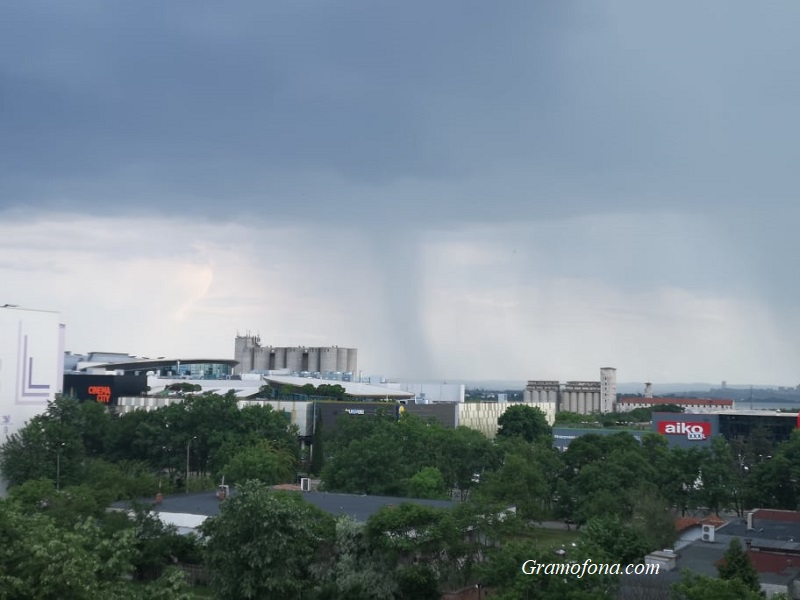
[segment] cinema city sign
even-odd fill
[[[711,433],[711,424],[707,422],[671,421],[663,421],[658,424],[659,432],[666,435],[672,435],[685,436],[688,440],[699,441],[703,441],[710,437]]]

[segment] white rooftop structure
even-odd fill
[[[316,386],[324,384],[329,385],[339,385],[344,388],[347,395],[352,397],[398,399],[408,399],[416,397],[414,393],[365,383],[334,380],[328,380],[293,376],[273,375],[265,375],[262,380],[280,385],[287,385],[299,387],[309,384]]]

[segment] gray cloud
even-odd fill
[[[530,306],[555,308],[518,283],[572,281],[611,287],[608,314],[651,314],[620,299],[671,303],[657,290],[684,289],[703,307],[724,304],[727,315],[739,315],[746,305],[771,314],[783,340],[795,339],[800,327],[793,304],[800,287],[791,275],[800,205],[797,201],[800,121],[797,114],[800,8],[796,3],[682,2],[656,6],[630,1],[608,3],[460,2],[423,3],[325,2],[86,2],[7,2],[0,11],[0,219],[29,234],[28,245],[63,252],[63,242],[43,237],[32,224],[52,221],[51,214],[111,214],[116,231],[90,240],[109,250],[145,242],[135,227],[158,217],[193,231],[215,230],[215,244],[253,229],[314,231],[306,259],[325,265],[331,257],[318,232],[331,230],[333,240],[358,240],[342,256],[349,272],[370,272],[373,299],[388,308],[371,311],[354,299],[360,317],[352,317],[347,301],[329,314],[364,333],[363,343],[388,363],[421,373],[437,365],[443,342],[430,333],[432,305],[442,315],[442,283],[449,271],[430,271],[431,239],[443,239],[477,248],[513,255],[497,268],[458,270],[474,300],[456,299],[462,315],[505,304],[491,292],[539,298]],[[187,261],[187,278],[204,269],[187,237],[180,246],[151,240],[144,257]],[[554,332],[517,310],[495,324],[498,331]],[[308,291],[302,279],[290,279],[296,295],[275,296],[289,302]],[[303,309],[322,327],[324,309],[310,304]],[[0,258],[0,269],[18,269],[8,253]],[[39,253],[36,269],[56,268]],[[291,262],[288,249],[269,258]],[[394,349],[377,341],[382,336],[393,340]],[[579,302],[573,310],[596,314]],[[97,247],[80,247],[94,259]],[[267,296],[253,294],[254,306]]]

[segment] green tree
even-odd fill
[[[412,497],[434,499],[444,499],[448,497],[444,480],[441,473],[437,467],[424,467],[413,475],[409,482],[409,493]]]
[[[201,532],[207,539],[205,550],[205,562],[215,596],[222,599],[279,598],[287,600],[303,598],[308,587],[315,587],[314,565],[321,553],[328,552],[333,542],[335,522],[333,518],[305,502],[300,495],[270,491],[264,483],[249,481],[239,487],[236,495],[223,502],[219,516],[207,520],[201,527]]]
[[[760,584],[758,574],[750,559],[744,551],[738,538],[733,537],[730,542],[729,546],[724,555],[722,563],[718,567],[719,575],[721,579],[730,580],[740,580],[745,586],[754,591],[760,591]]]
[[[686,572],[681,579],[673,588],[672,600],[763,600],[763,595],[751,589],[739,579],[727,580],[696,575]]]
[[[276,448],[266,441],[262,441],[258,443],[243,449],[233,456],[223,471],[227,481],[233,485],[251,479],[258,480],[269,485],[280,483],[294,482],[296,475],[296,464],[294,456],[282,448]]]
[[[437,583],[459,581],[462,568],[470,561],[470,545],[465,543],[465,524],[454,511],[407,503],[397,506],[384,506],[368,520],[365,531],[368,545],[384,556],[389,563],[399,568],[412,563],[424,564],[436,574]],[[410,581],[398,572],[399,584],[402,589]],[[417,571],[411,579],[427,580],[427,575]]]
[[[505,437],[518,436],[529,442],[540,441],[549,445],[552,443],[552,431],[546,419],[546,415],[538,408],[525,405],[515,405],[507,408],[505,412],[498,418],[498,437]]]
[[[535,565],[564,565],[550,568],[570,568],[572,563],[560,563],[551,552],[547,552],[532,541],[512,541],[501,545],[488,553],[488,561],[481,567],[479,575],[481,583],[485,586],[494,588],[495,592],[491,597],[500,600],[515,600],[526,598],[541,600],[598,600],[615,597],[619,582],[619,576],[605,574],[580,577],[572,576],[560,576],[535,570]],[[585,555],[583,549],[577,547],[566,559],[580,563],[590,557],[594,562],[594,557]],[[533,572],[523,572],[521,565],[534,566]]]
[[[0,502],[0,539],[4,540],[0,548],[0,597],[12,599],[34,598],[47,600],[67,598],[79,600],[154,600],[167,597],[161,591],[169,588],[170,598],[187,600],[185,580],[172,575],[151,585],[133,587],[126,581],[132,570],[136,553],[134,529],[123,528],[111,533],[103,530],[96,519],[81,520],[71,527],[60,527],[50,518],[42,514],[24,514],[15,503]]]
[[[711,450],[706,449],[700,476],[701,485],[700,492],[701,501],[718,515],[720,510],[727,507],[731,501],[735,475],[734,466],[735,462],[730,451],[730,447],[725,439],[714,437],[712,441]]]
[[[587,523],[580,541],[587,554],[600,563],[601,558],[610,563],[628,564],[641,562],[645,555],[654,549],[641,529],[623,522],[619,517],[594,517]]]
[[[394,597],[398,591],[396,579],[393,575],[393,566],[387,562],[384,555],[376,551],[367,544],[365,533],[365,524],[357,522],[350,517],[342,517],[336,520],[335,549],[328,562],[322,562],[318,568],[318,576],[321,583],[317,600],[338,600],[344,598],[351,600],[383,600]]]
[[[401,600],[440,600],[442,595],[439,586],[437,575],[432,568],[424,564],[416,564],[403,567],[397,572],[396,576],[398,583],[398,598]]]
[[[476,493],[482,500],[497,504],[514,505],[522,518],[539,520],[547,516],[551,494],[556,491],[550,488],[548,476],[553,474],[545,472],[546,459],[550,453],[555,451],[539,445],[535,446],[524,441],[520,438],[510,438],[502,447],[505,452],[501,468],[485,474],[484,479]]]
[[[32,418],[23,428],[10,436],[0,450],[0,468],[11,485],[16,485],[31,479],[50,478],[56,482],[56,487],[78,482],[80,469],[85,454],[81,431],[81,421],[79,405],[75,399],[58,395],[53,401],[48,403],[45,413]]]

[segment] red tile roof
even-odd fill
[[[618,400],[617,404],[638,404],[658,406],[663,405],[683,405],[706,406],[733,406],[734,402],[730,399],[689,398],[688,397],[674,398],[667,398],[663,397],[655,398],[647,398],[634,396],[632,397],[623,397]]]
[[[279,484],[271,486],[273,490],[286,491],[301,491],[301,486],[296,484]]]
[[[747,554],[758,573],[772,573],[781,574],[790,569],[795,569],[800,568],[800,556],[795,556],[764,551],[747,551]]]
[[[759,509],[754,512],[753,517],[755,519],[762,519],[770,521],[774,521],[792,523],[800,523],[800,512],[796,511],[765,509]]]
[[[696,526],[708,525],[712,525],[719,528],[727,522],[717,516],[710,516],[705,518],[687,517],[680,517],[675,520],[675,527],[677,532],[680,533]]]

